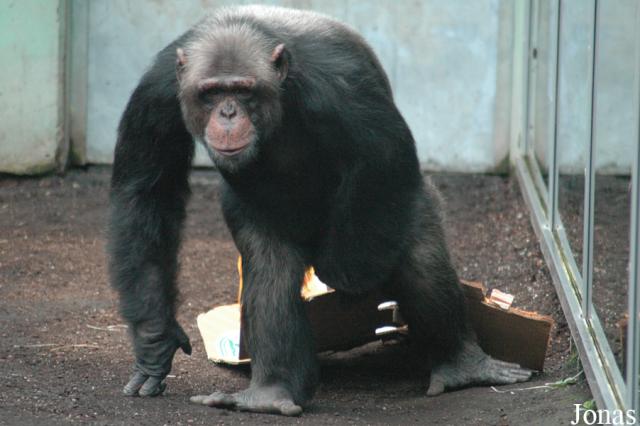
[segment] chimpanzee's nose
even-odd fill
[[[236,114],[236,110],[235,105],[231,102],[229,101],[225,102],[225,103],[220,111],[220,115],[225,118],[229,119],[233,118]]]

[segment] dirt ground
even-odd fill
[[[528,214],[514,179],[496,176],[463,175],[441,175],[433,177],[446,199],[447,227],[452,254],[462,278],[479,281],[516,295],[515,306],[551,315],[556,322],[544,372],[528,383],[500,388],[501,394],[489,388],[470,388],[432,398],[425,397],[428,374],[420,360],[410,355],[405,344],[371,344],[351,351],[322,356],[322,384],[312,404],[302,416],[294,419],[213,409],[189,404],[188,396],[217,390],[232,391],[248,385],[248,370],[219,367],[207,361],[194,318],[215,305],[233,302],[236,294],[236,251],[222,220],[217,201],[218,176],[213,172],[196,171],[181,261],[180,287],[183,297],[178,319],[190,336],[195,351],[191,357],[178,354],[165,396],[152,399],[122,397],[121,388],[129,375],[131,358],[127,333],[118,314],[115,295],[108,285],[104,250],[109,168],[92,168],[39,179],[0,178],[0,424],[12,425],[86,423],[104,425],[312,424],[549,425],[570,424],[576,404],[592,398],[583,378],[576,386],[518,390],[564,379],[579,371],[572,352],[569,333],[529,221]]]

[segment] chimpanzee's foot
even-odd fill
[[[494,359],[488,355],[474,342],[466,341],[458,355],[451,361],[434,367],[432,371],[427,395],[434,396],[442,393],[447,389],[452,389],[474,385],[503,385],[526,381],[531,377],[532,371],[523,368],[519,365]]]
[[[191,397],[191,402],[205,405],[213,407],[237,409],[243,411],[278,414],[289,416],[297,416],[301,414],[303,410],[300,406],[295,404],[293,398],[285,388],[277,385],[257,387],[251,387],[247,389],[236,393],[230,394],[219,392],[215,392],[209,395],[199,395]]]

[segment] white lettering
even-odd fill
[[[611,413],[607,410],[597,410],[597,418],[598,424],[604,425],[608,425],[612,424],[611,419]]]
[[[585,424],[589,425],[593,425],[596,423],[597,419],[597,415],[595,411],[593,410],[588,410],[584,412],[583,416],[583,420]],[[588,418],[590,417],[591,419]]]
[[[578,424],[580,420],[580,416],[581,404],[574,404],[575,408],[575,420],[573,420],[569,423],[574,426]]]
[[[620,410],[614,410],[613,413],[612,418],[612,422],[607,424],[619,425],[623,425],[625,424],[624,419],[624,413]],[[604,411],[608,413],[608,411],[604,410],[602,411]]]
[[[580,404],[574,404],[575,410],[574,419],[569,422],[573,426],[581,424],[592,425],[618,425],[627,426],[640,425],[636,411],[631,409],[625,411],[621,410],[611,410],[601,409],[597,410],[589,409],[585,409],[584,405]]]

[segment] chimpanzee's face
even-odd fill
[[[239,52],[226,43],[222,49],[216,49],[214,44],[203,51],[192,48],[185,53],[181,48],[177,52],[177,69],[180,86],[180,95],[183,114],[188,129],[196,139],[203,143],[216,166],[223,171],[235,172],[253,161],[259,153],[261,140],[269,137],[281,124],[282,109],[280,101],[280,84],[286,75],[286,64],[284,58],[284,45],[279,45],[272,51],[253,53],[252,57],[246,52]]]

